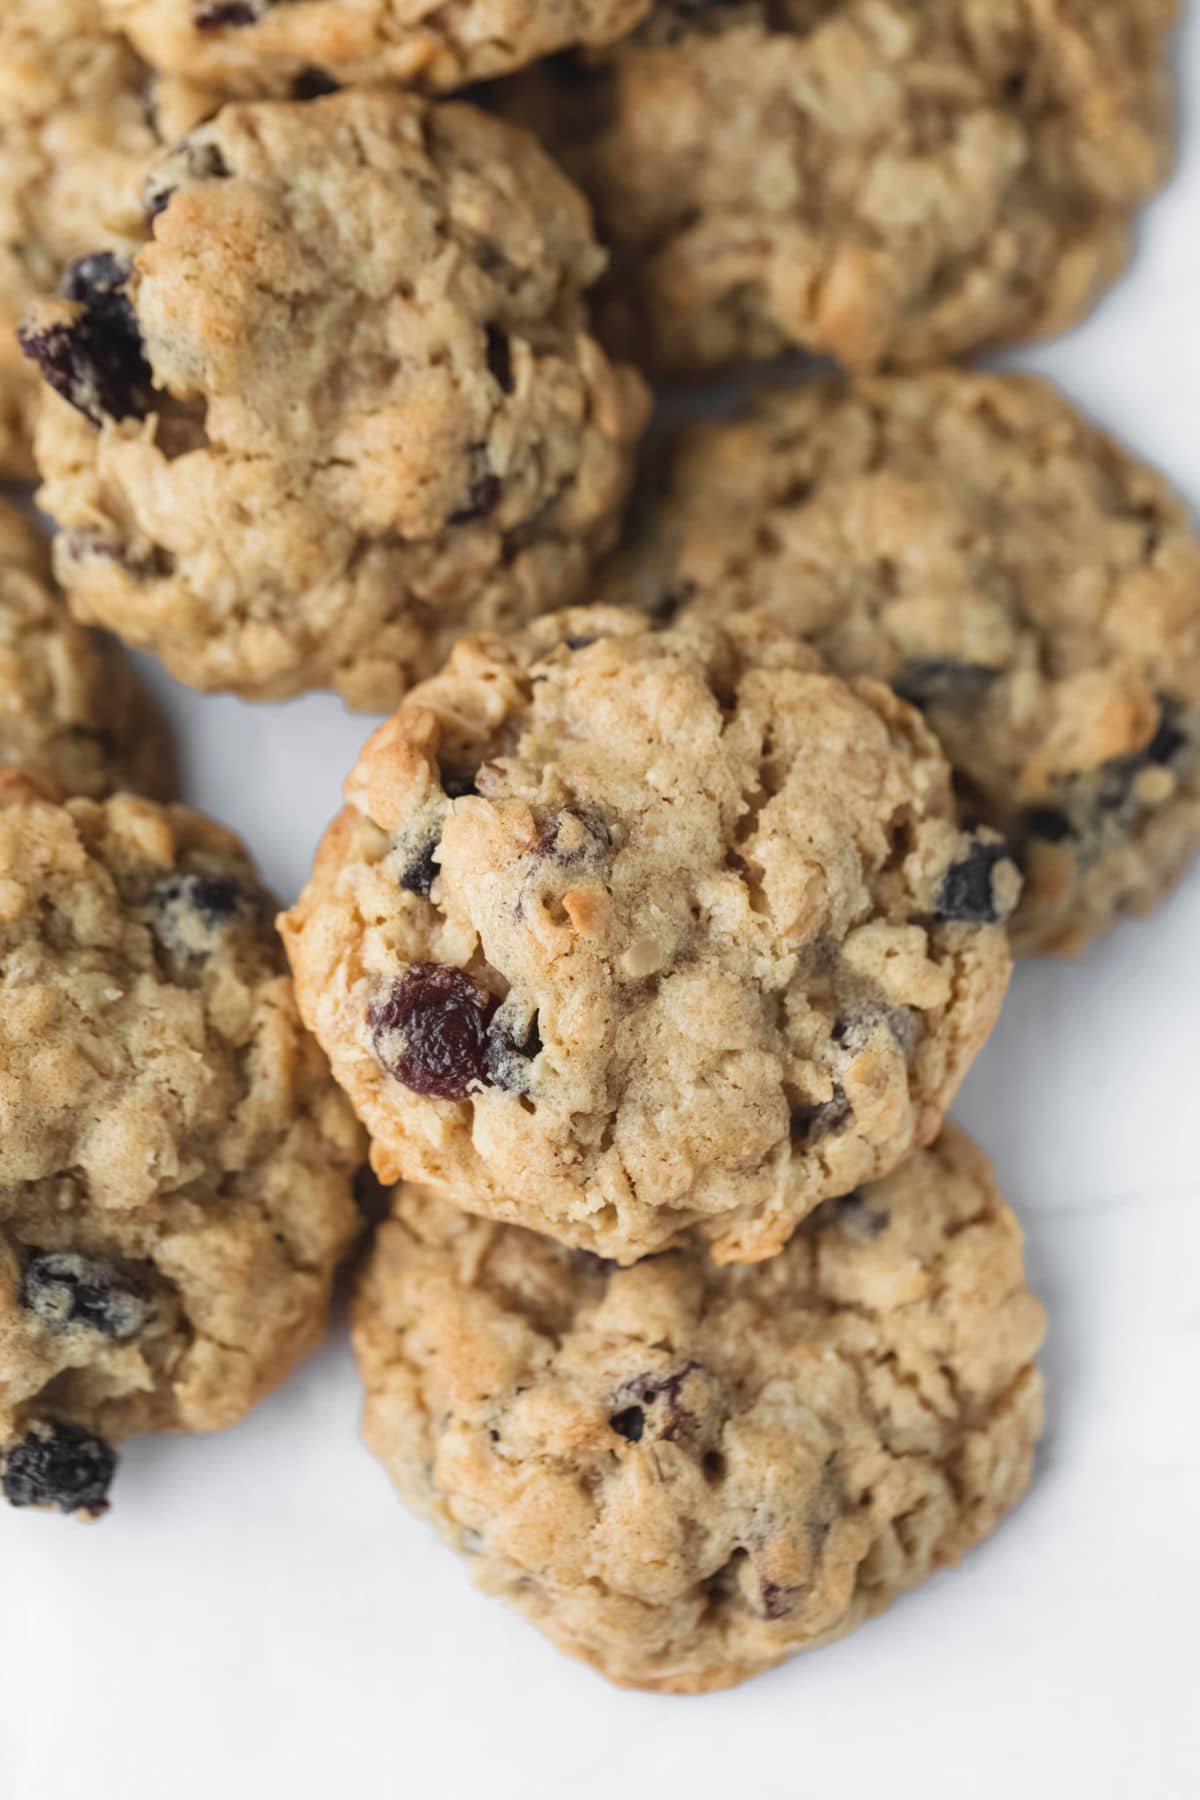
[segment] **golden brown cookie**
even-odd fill
[[[1086,421],[1052,387],[1028,378],[942,371],[921,376],[814,383],[770,394],[740,423],[700,425],[684,435],[629,555],[618,563],[609,592],[658,612],[682,604],[718,618],[755,608],[808,641],[841,673],[885,680],[922,710],[953,765],[963,822],[987,821],[1004,835],[1025,873],[1025,890],[1011,930],[1021,952],[1077,951],[1127,914],[1144,913],[1164,897],[1200,844],[1200,549],[1184,507],[1159,476]]]
[[[583,201],[526,134],[467,107],[360,89],[309,103],[230,105],[154,170],[148,194],[154,234],[130,266],[104,255],[75,268],[68,301],[39,310],[23,339],[62,400],[47,401],[37,442],[45,508],[62,525],[55,564],[77,614],[157,651],[181,681],[265,699],[333,685],[355,706],[383,709],[440,662],[459,629],[510,625],[581,593],[594,560],[615,538],[647,395],[634,372],[613,368],[587,333],[582,293],[603,264]]]
[[[954,821],[947,766],[918,714],[876,683],[843,684],[788,633],[691,619],[661,630],[627,610],[581,608],[538,621],[519,637],[462,640],[444,672],[415,690],[364,748],[300,903],[281,921],[303,1012],[371,1135],[377,1174],[429,1182],[468,1207],[627,1261],[672,1243],[694,1225],[724,1260],[769,1257],[819,1201],[881,1175],[938,1132],[943,1113],[997,1014],[1010,969],[1003,923],[1018,894],[1018,874],[993,834],[964,835]]]
[[[429,90],[447,90],[518,68],[572,44],[601,46],[629,32],[649,9],[651,0],[464,0],[415,6],[402,0],[100,0],[110,24],[125,31],[154,66],[216,83],[225,90],[250,95],[308,93],[314,84],[359,83],[386,79]]]
[[[115,645],[73,622],[52,586],[47,545],[12,508],[0,502],[0,764],[43,778],[65,794],[101,798],[121,788],[169,799],[175,791],[175,764],[167,724]]]
[[[95,0],[8,0],[0,12],[0,477],[32,475],[31,440],[39,386],[14,337],[27,305],[57,289],[72,260],[96,249],[126,250],[139,244],[144,232],[142,185],[150,162],[216,105],[215,96],[184,79],[155,77],[123,40],[98,24]]]
[[[301,1028],[267,896],[237,840],[196,813],[128,797],[56,806],[9,778],[0,810],[0,1485],[8,1501],[94,1515],[104,1509],[118,1440],[146,1432],[217,1429],[239,1420],[321,1336],[334,1271],[357,1226],[350,1184],[362,1150],[359,1131],[319,1049]]]
[[[919,365],[1061,330],[1079,318],[1122,269],[1128,255],[1131,217],[1165,177],[1171,154],[1166,42],[1177,0],[1083,0],[1031,5],[1022,0],[794,0],[713,6],[662,0],[645,24],[593,72],[567,59],[520,76],[500,103],[510,115],[536,126],[589,196],[615,263],[600,315],[605,342],[651,367],[693,373],[796,346],[831,355],[848,366]]]
[[[515,1227],[477,1221],[418,1189],[399,1190],[359,1286],[354,1342],[366,1393],[364,1433],[406,1502],[467,1556],[479,1585],[506,1598],[562,1647],[620,1684],[687,1694],[731,1685],[847,1632],[984,1538],[1025,1489],[1042,1418],[1041,1379],[1032,1361],[1043,1335],[1043,1312],[1025,1285],[1020,1229],[997,1193],[985,1157],[953,1128],[883,1181],[821,1207],[769,1263],[719,1268],[696,1240],[625,1270]]]

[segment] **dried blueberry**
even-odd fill
[[[819,1103],[801,1102],[792,1107],[790,1121],[790,1133],[793,1143],[807,1147],[840,1128],[853,1116],[853,1107],[840,1085],[835,1083],[832,1097],[827,1101]]]
[[[925,657],[909,659],[893,679],[892,686],[897,695],[917,707],[943,706],[965,708],[975,703],[1000,672],[995,668],[948,658]]]
[[[469,455],[474,470],[464,505],[450,515],[448,522],[452,525],[474,522],[489,515],[495,508],[501,496],[503,485],[489,465],[486,443],[478,443],[470,446]]]
[[[385,998],[372,1004],[367,1014],[377,1057],[393,1078],[418,1094],[443,1099],[464,1099],[472,1088],[489,1084],[488,1027],[499,1002],[461,969],[433,964],[416,964]]]
[[[340,84],[325,70],[319,67],[313,66],[302,70],[295,79],[292,86],[291,95],[293,100],[303,102],[323,97],[340,91]]]
[[[504,394],[512,394],[514,387],[510,339],[505,332],[492,325],[486,327],[486,361],[489,372]]]
[[[999,865],[1010,859],[1004,843],[975,840],[965,855],[949,867],[940,886],[935,903],[936,916],[943,921],[993,925],[1001,919],[994,897],[994,873]]]
[[[21,1304],[34,1314],[46,1329],[55,1334],[80,1325],[120,1342],[138,1336],[151,1316],[150,1298],[141,1284],[116,1264],[70,1252],[38,1252],[29,1258],[24,1270],[20,1295]]]
[[[255,24],[263,15],[272,0],[198,0],[193,9],[193,20],[197,30],[203,32],[214,32],[230,27],[242,27]]]
[[[485,1051],[485,1061],[490,1082],[503,1091],[512,1093],[525,1091],[529,1083],[529,1065],[543,1049],[535,1013],[533,1017],[523,1028],[496,1019],[491,1026]]]
[[[197,914],[206,926],[212,929],[222,926],[247,907],[248,897],[239,884],[231,877],[191,873],[168,876],[155,890],[154,899],[159,906],[185,908]]]
[[[609,1416],[610,1427],[621,1436],[634,1443],[639,1442],[644,1434],[645,1424],[645,1414],[641,1406],[631,1405]]]
[[[81,309],[72,321],[52,325],[43,331],[22,327],[17,336],[24,354],[36,363],[48,384],[94,424],[99,425],[106,416],[116,420],[145,417],[153,405],[152,371],[145,357],[140,330],[127,293],[130,265],[107,252],[84,257],[71,265],[63,282],[62,294]]]
[[[477,795],[479,790],[476,784],[476,771],[450,771],[442,770],[440,779],[443,789],[449,799],[457,799]]]
[[[1060,809],[1045,807],[1028,810],[1023,817],[1026,836],[1049,843],[1060,843],[1072,837],[1074,832],[1070,819]]]
[[[435,859],[440,840],[440,833],[433,835],[412,858],[399,878],[399,886],[406,891],[427,898],[438,873],[438,865]]]
[[[107,1497],[117,1461],[112,1448],[101,1438],[77,1425],[56,1422],[35,1426],[21,1441],[9,1448],[4,1458],[3,1493],[13,1507],[52,1507],[67,1513],[82,1512],[96,1517],[107,1509]]]
[[[819,1206],[810,1217],[815,1228],[819,1230],[833,1224],[852,1235],[869,1239],[877,1238],[885,1232],[890,1222],[890,1216],[885,1209],[869,1205],[860,1190],[856,1189],[847,1194],[832,1199]]]

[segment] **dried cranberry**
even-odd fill
[[[417,1094],[444,1099],[464,1099],[473,1088],[489,1084],[488,1027],[499,1002],[462,970],[441,965],[416,964],[385,998],[369,1006],[368,1022],[379,1061],[395,1079]]]

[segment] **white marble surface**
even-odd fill
[[[324,1800],[362,1794],[606,1800],[613,1792],[787,1800],[847,1796],[1148,1800],[1191,1800],[1200,1793],[1197,1613],[1200,1609],[1200,869],[1153,921],[1125,927],[1080,964],[1021,968],[999,1029],[971,1077],[957,1113],[985,1142],[1027,1227],[1032,1275],[1050,1310],[1050,1423],[1031,1496],[992,1543],[845,1643],[729,1694],[692,1702],[619,1693],[562,1658],[504,1609],[473,1594],[458,1562],[402,1511],[356,1437],[357,1390],[339,1318],[324,1348],[243,1426],[211,1440],[147,1441],[126,1449],[114,1513],[94,1530],[37,1514],[0,1517],[0,1800]],[[1083,330],[1020,360],[1053,376],[1200,499],[1200,131],[1187,123],[1181,175],[1146,219],[1136,269]],[[184,738],[189,796],[245,832],[281,893],[295,891],[365,725],[324,696],[268,711],[190,695],[152,671]],[[1192,116],[1200,105],[1200,21],[1194,7],[1179,56]]]

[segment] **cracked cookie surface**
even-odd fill
[[[1020,882],[997,840],[962,833],[954,820],[947,767],[920,716],[878,684],[849,685],[821,671],[810,649],[769,624],[726,628],[697,619],[659,629],[631,611],[582,607],[538,621],[517,637],[463,639],[443,673],[418,687],[364,748],[300,902],[281,922],[303,1012],[372,1137],[376,1173],[428,1182],[467,1206],[626,1261],[669,1244],[695,1224],[723,1259],[768,1257],[820,1200],[881,1174],[929,1139],[998,1011],[1010,968],[1004,925]]]
[[[1043,1335],[1043,1312],[1024,1284],[1021,1235],[979,1149],[949,1125],[939,1140],[880,1183],[823,1205],[772,1261],[749,1268],[715,1266],[697,1241],[624,1270],[517,1228],[474,1220],[419,1189],[400,1190],[359,1285],[353,1337],[365,1390],[364,1433],[406,1502],[468,1556],[479,1585],[509,1600],[558,1645],[622,1684],[686,1694],[730,1685],[847,1632],[987,1536],[1025,1488],[1042,1415],[1040,1377],[1032,1361]]]
[[[23,343],[56,391],[43,406],[38,438],[43,504],[61,526],[55,565],[77,615],[156,651],[182,681],[265,699],[333,685],[355,706],[386,710],[415,676],[437,667],[459,629],[503,627],[576,597],[616,531],[647,396],[634,372],[613,368],[587,333],[582,293],[603,264],[582,199],[526,134],[467,107],[365,89],[298,104],[229,105],[154,168],[146,194],[154,232],[131,264],[94,256],[72,269],[67,299],[35,311]]]
[[[126,31],[153,65],[214,82],[225,90],[257,96],[266,93],[286,95],[316,76],[348,84],[390,79],[428,90],[446,90],[513,70],[572,44],[602,46],[630,31],[649,9],[650,0],[451,0],[413,5],[410,0],[102,0],[102,9],[111,24]]]
[[[1026,878],[1011,934],[1021,952],[1077,951],[1126,914],[1145,912],[1164,897],[1200,844],[1200,549],[1184,507],[1159,476],[1086,421],[1052,388],[1034,379],[941,371],[921,376],[812,383],[766,396],[743,422],[698,426],[681,438],[658,500],[647,508],[632,553],[616,564],[611,591],[653,609],[673,600],[721,617],[755,608],[812,643],[838,672],[885,680],[922,709],[954,767],[963,819],[987,821],[1004,835]]]
[[[166,799],[174,792],[174,758],[167,725],[117,647],[73,622],[51,582],[48,547],[12,508],[0,502],[0,764],[46,779],[64,793],[100,798],[122,788]]]
[[[518,78],[500,103],[509,114],[534,124],[594,203],[601,236],[615,252],[600,314],[604,340],[661,370],[698,371],[796,346],[831,355],[851,368],[925,364],[1063,329],[1081,316],[1125,265],[1134,210],[1160,185],[1169,165],[1170,120],[1166,42],[1176,0],[1030,5],[1024,0],[785,0],[785,4],[695,5],[658,5],[646,23],[597,70],[548,66]]]
[[[9,478],[33,475],[31,440],[39,386],[15,339],[21,317],[30,302],[56,291],[70,261],[92,250],[137,247],[144,234],[142,186],[150,162],[215,106],[215,97],[186,79],[154,76],[119,36],[97,29],[95,0],[6,0],[0,24],[0,473]]]
[[[356,1230],[351,1181],[362,1151],[360,1133],[319,1049],[300,1025],[269,901],[237,840],[196,813],[132,798],[52,805],[10,778],[0,810],[0,1487],[9,1502],[91,1514],[104,1510],[115,1442],[138,1433],[222,1428],[239,1420],[322,1335],[334,1269]]]

